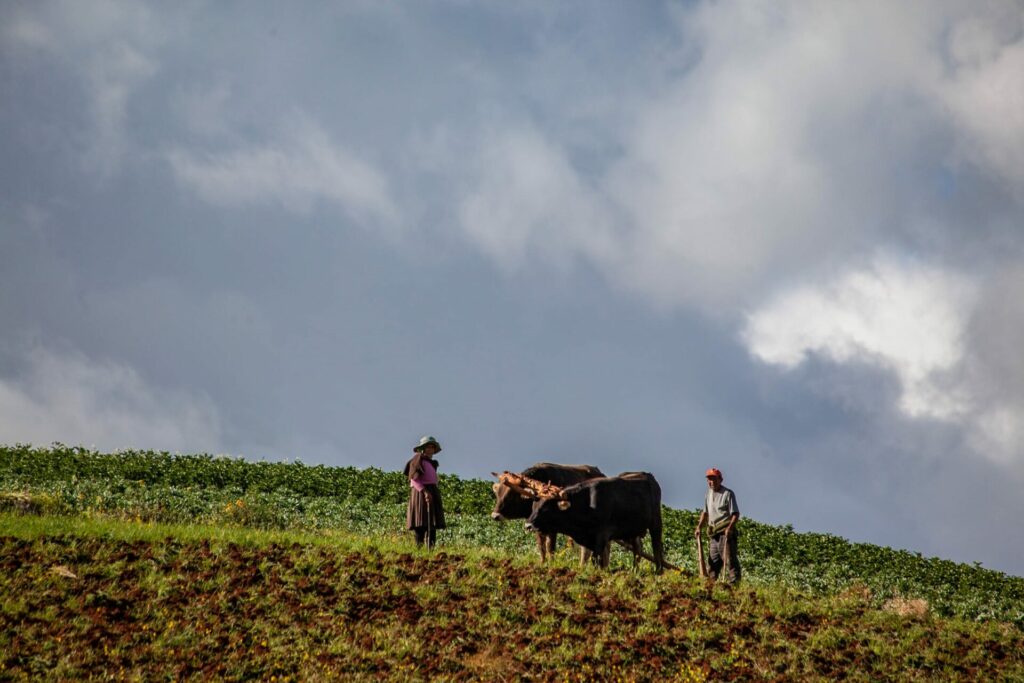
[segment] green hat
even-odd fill
[[[413,450],[417,452],[421,451],[423,448],[429,444],[436,446],[436,451],[439,452],[442,450],[441,444],[432,436],[423,436]]]

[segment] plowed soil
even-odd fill
[[[471,558],[445,553],[333,549],[325,546],[272,544],[259,547],[175,540],[126,542],[94,537],[56,536],[34,540],[0,537],[0,680],[449,680],[453,681],[678,680],[1005,680],[1024,675],[1024,638],[1019,630],[999,624],[980,625],[879,611],[855,594],[824,603],[745,588],[712,587],[692,577],[545,567],[511,558]]]

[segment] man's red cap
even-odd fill
[[[722,474],[720,470],[716,468],[711,468],[706,471],[706,477],[708,478],[715,477],[720,479],[722,478]]]

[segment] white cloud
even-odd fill
[[[785,292],[749,316],[742,337],[751,355],[763,362],[791,370],[799,365],[812,353],[837,363],[864,363],[892,372],[901,386],[899,409],[908,418],[942,420],[964,426],[974,451],[999,462],[1012,462],[1024,454],[1024,426],[1019,405],[1010,395],[993,395],[990,371],[969,344],[969,328],[978,306],[982,285],[967,276],[933,267],[879,257],[870,268],[850,271],[823,284],[804,286]]]
[[[965,158],[989,170],[1012,190],[1020,201],[1024,199],[1024,113],[1024,7],[991,3],[976,15],[966,17],[955,24],[949,35],[949,49],[953,73],[937,85],[939,95],[947,105],[962,134],[959,151]]]
[[[821,287],[808,287],[789,292],[750,315],[743,336],[750,352],[761,361],[791,368],[802,362],[808,353],[816,353],[837,362],[863,362],[877,364],[898,374],[903,390],[900,407],[908,416],[948,418],[963,414],[965,407],[963,398],[942,385],[942,375],[955,369],[964,358],[963,334],[973,302],[974,288],[966,278],[945,271],[879,258],[870,269],[849,272]]]
[[[26,355],[26,372],[15,378],[0,378],[0,442],[46,444],[54,442],[92,446],[106,450],[125,448],[148,448],[186,452],[221,452],[221,432],[216,408],[204,397],[160,390],[149,386],[133,368],[111,362],[95,361],[77,353],[60,354],[43,348],[35,348]]]
[[[208,202],[223,206],[261,205],[276,203],[293,212],[309,212],[317,201],[326,201],[341,208],[357,219],[385,226],[393,226],[399,218],[399,210],[390,192],[387,178],[373,166],[330,138],[323,129],[300,117],[288,127],[284,139],[275,144],[244,147],[223,153],[203,153],[181,148],[171,150],[167,157],[178,179]]]
[[[602,205],[600,196],[584,184],[558,145],[547,139],[534,127],[521,125],[484,134],[479,144],[479,154],[468,174],[472,186],[461,199],[457,210],[460,224],[464,232],[485,253],[506,267],[521,266],[529,257],[538,256],[559,264],[578,252],[595,262],[606,263],[613,258],[616,247],[607,206]]]
[[[991,459],[1004,464],[1019,462],[1024,456],[1024,406],[1024,402],[1013,405],[996,406],[989,410],[978,412],[974,428],[969,435],[970,445],[975,452],[984,454]]]

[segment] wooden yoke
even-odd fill
[[[521,474],[506,471],[497,476],[500,483],[519,493],[534,498],[552,499],[561,497],[562,492],[562,488],[550,483],[544,483]]]

